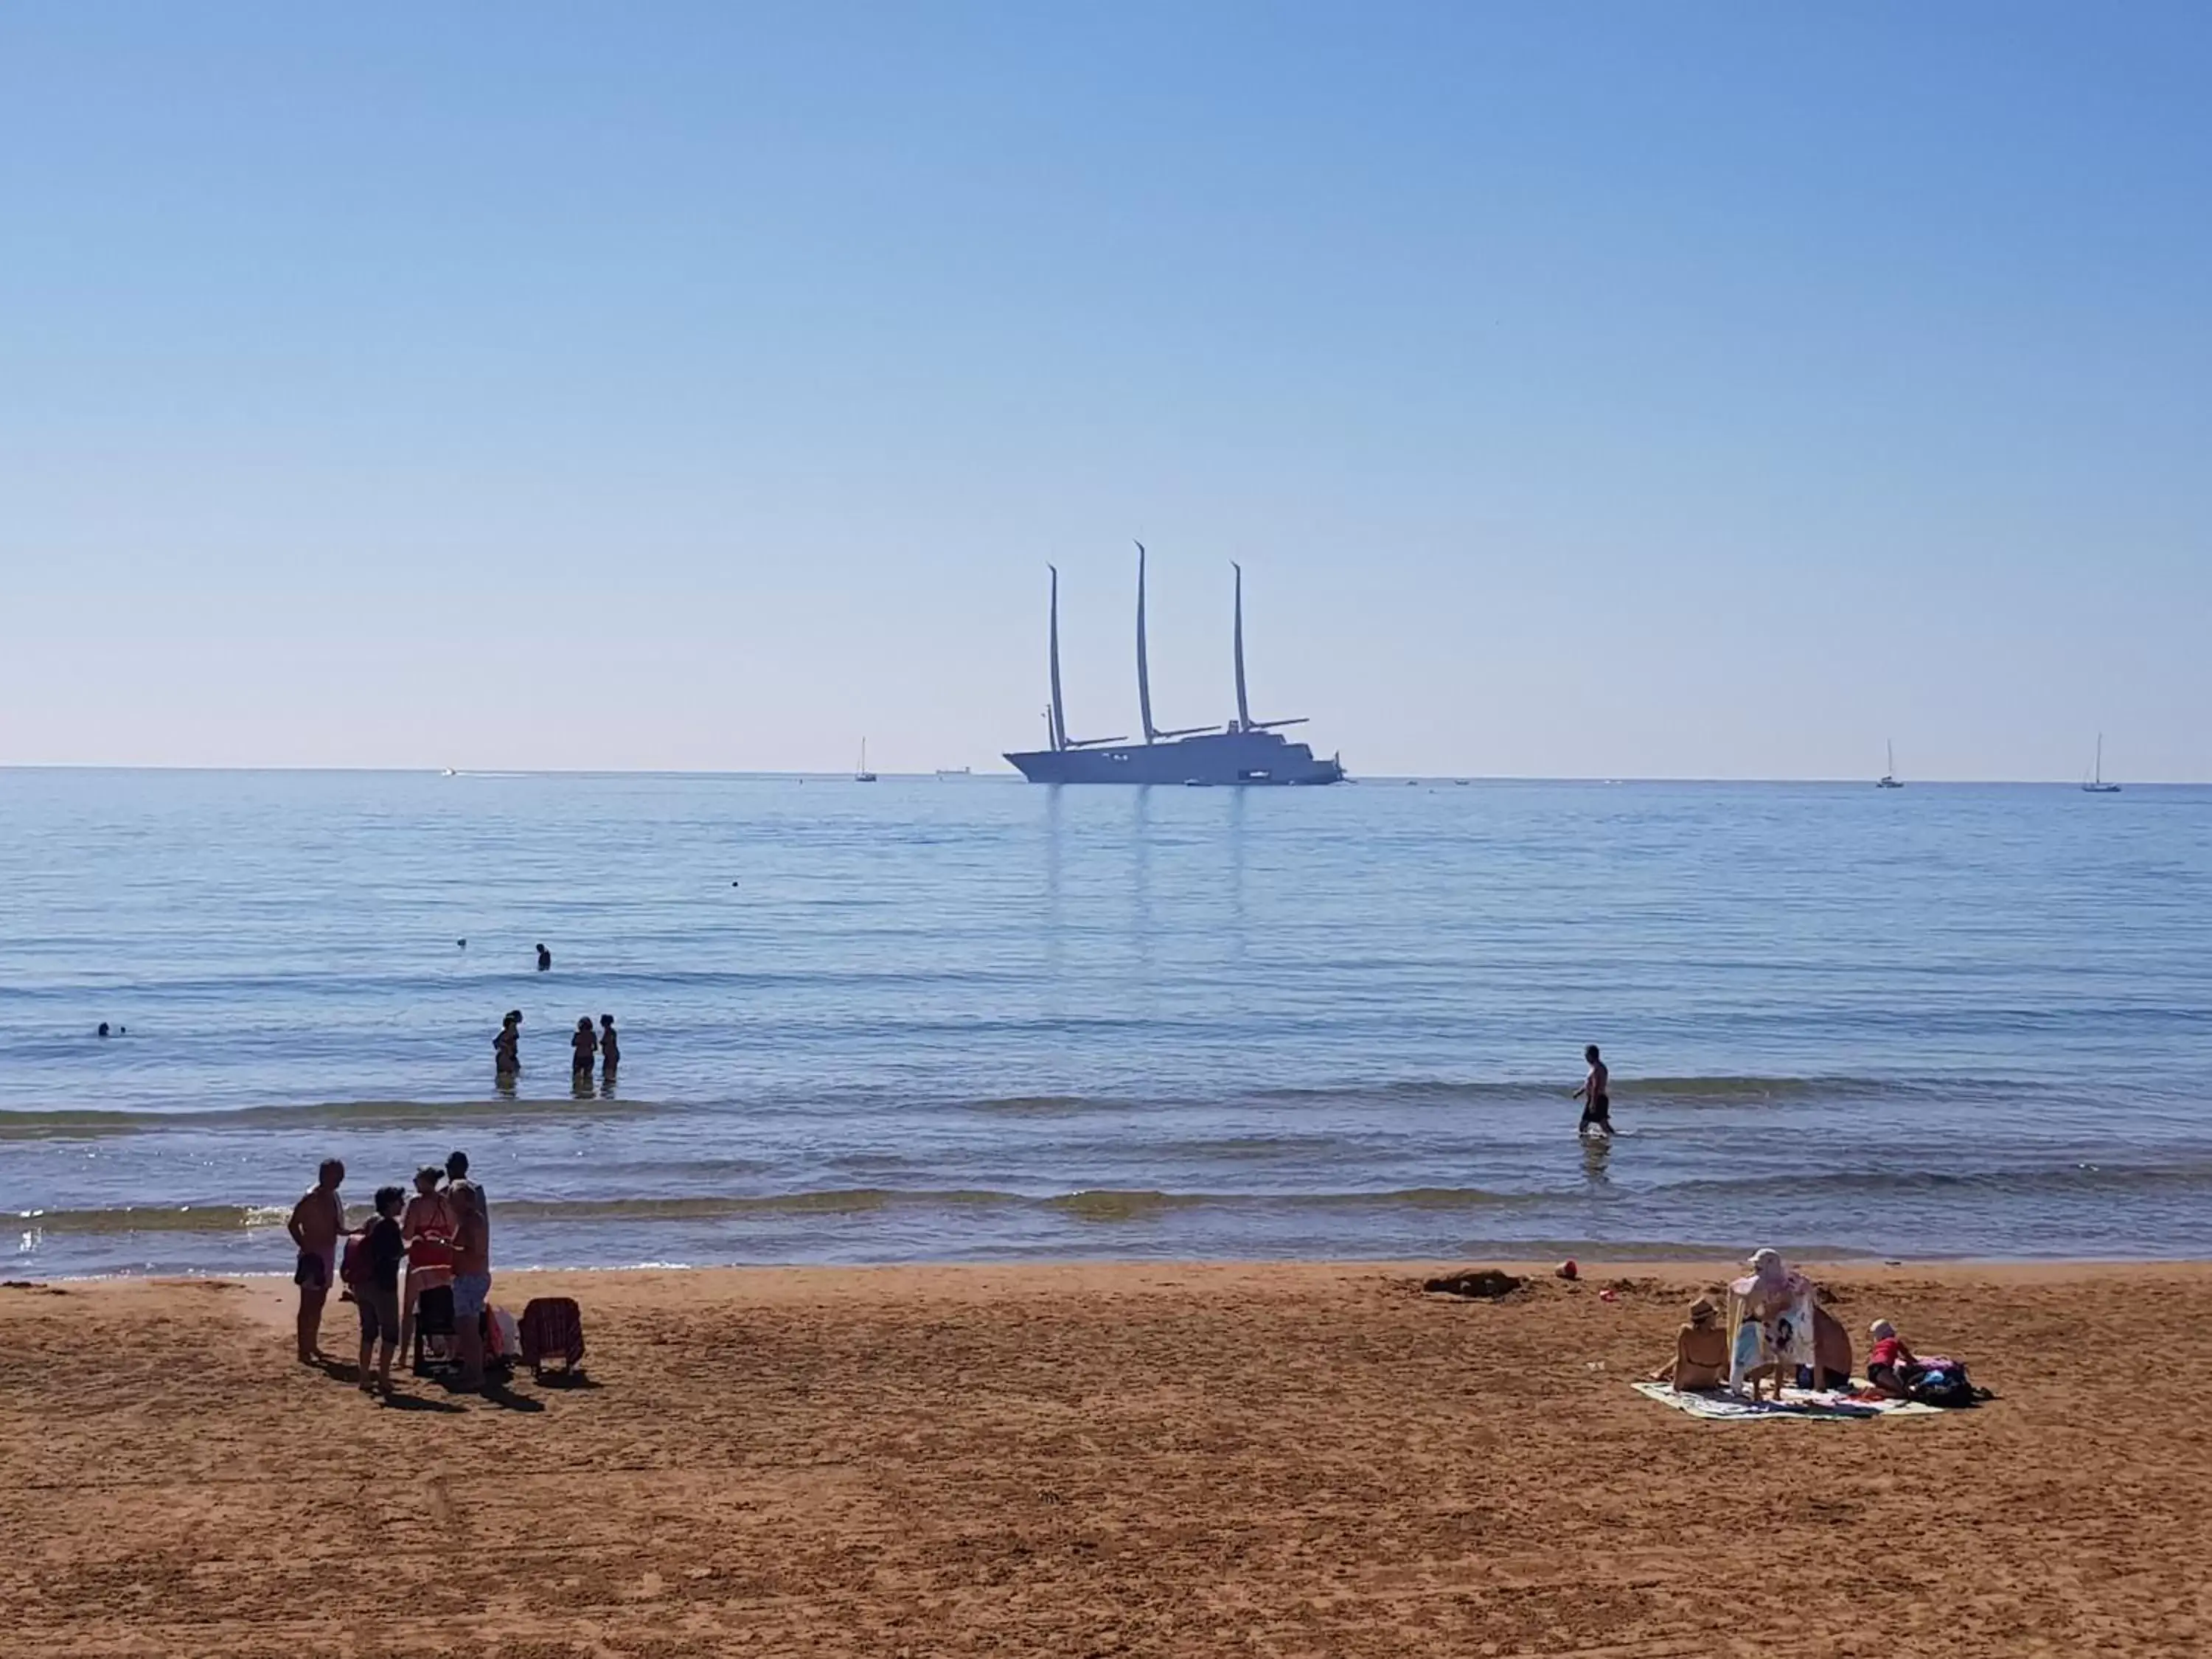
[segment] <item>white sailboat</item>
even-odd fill
[[[1877,781],[1877,787],[1887,789],[1899,789],[1904,787],[1894,773],[1893,745],[1886,740],[1887,767],[1885,773]]]
[[[2081,787],[2084,793],[2116,793],[2121,792],[2122,786],[2116,782],[2106,782],[2101,776],[2101,732],[2098,736],[2092,777],[2082,783]]]
[[[866,741],[865,737],[861,739],[860,762],[854,775],[855,782],[872,783],[877,781],[877,775],[867,768]]]

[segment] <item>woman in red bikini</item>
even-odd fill
[[[399,1346],[404,1350],[411,1345],[417,1301],[424,1291],[451,1285],[453,1276],[453,1241],[459,1224],[446,1194],[438,1189],[445,1173],[436,1166],[424,1166],[415,1177],[416,1195],[408,1201],[400,1225],[408,1250]]]

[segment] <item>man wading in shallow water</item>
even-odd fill
[[[1583,1054],[1589,1070],[1584,1084],[1571,1097],[1584,1103],[1577,1134],[1587,1135],[1594,1130],[1609,1138],[1614,1133],[1609,1117],[1609,1070],[1601,1059],[1598,1045],[1588,1045]]]
[[[301,1364],[313,1364],[318,1353],[319,1326],[327,1295],[335,1277],[338,1240],[344,1229],[344,1206],[338,1192],[345,1173],[343,1163],[332,1158],[319,1164],[317,1185],[300,1199],[287,1223],[288,1231],[297,1248],[295,1281],[300,1291],[297,1320],[297,1358]]]
[[[446,1194],[455,1219],[456,1231],[453,1246],[454,1335],[462,1371],[457,1385],[464,1390],[479,1390],[483,1385],[483,1354],[481,1316],[486,1305],[490,1281],[488,1206],[480,1186],[466,1178],[470,1160],[458,1150],[451,1154],[446,1165],[450,1180]]]

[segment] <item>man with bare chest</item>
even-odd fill
[[[1585,1137],[1594,1131],[1609,1139],[1614,1133],[1609,1115],[1609,1069],[1601,1059],[1598,1045],[1587,1045],[1583,1054],[1589,1069],[1585,1082],[1572,1097],[1581,1100],[1583,1107],[1577,1133]]]
[[[294,1279],[300,1291],[297,1320],[297,1357],[301,1364],[313,1364],[317,1355],[320,1321],[329,1291],[336,1276],[339,1239],[344,1231],[345,1214],[339,1190],[345,1171],[341,1161],[331,1158],[319,1165],[317,1184],[300,1199],[288,1222],[288,1231],[298,1250]]]
[[[449,1156],[447,1198],[457,1221],[453,1248],[454,1334],[461,1369],[459,1387],[473,1391],[484,1386],[483,1346],[481,1322],[490,1285],[490,1231],[488,1206],[481,1185],[469,1179],[469,1159],[458,1150]]]

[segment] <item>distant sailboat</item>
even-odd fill
[[[1894,773],[1893,745],[1886,740],[1887,769],[1884,775],[1878,780],[1877,787],[1887,789],[1897,789],[1904,787]]]
[[[876,774],[868,769],[866,757],[866,739],[861,740],[860,762],[854,775],[856,782],[872,783],[878,781]]]
[[[2101,732],[2098,735],[2094,764],[2091,779],[2083,781],[2081,787],[2084,793],[2116,793],[2121,792],[2122,786],[2116,782],[2106,782],[2101,776]]]

